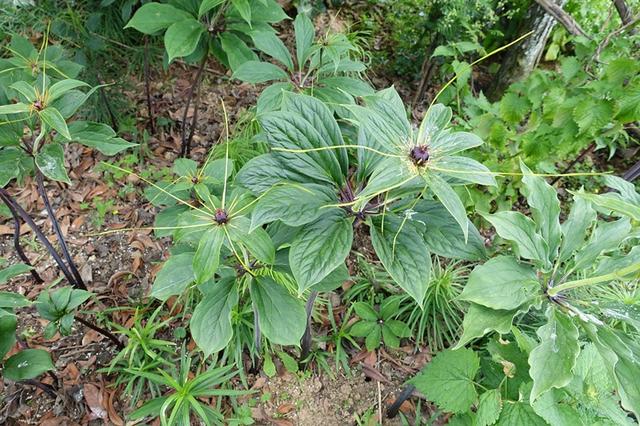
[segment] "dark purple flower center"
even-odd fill
[[[214,212],[215,221],[219,224],[221,225],[227,223],[228,219],[228,217],[227,212],[223,209],[216,209],[215,214]]]
[[[418,166],[422,166],[426,165],[427,161],[429,160],[430,156],[427,145],[420,145],[413,148],[410,153],[410,157],[413,163]]]

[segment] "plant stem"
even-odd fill
[[[301,351],[299,364],[306,364],[306,359],[309,355],[311,349],[312,339],[311,318],[315,301],[318,295],[318,291],[312,291],[306,303],[306,319],[307,319],[305,332],[301,340]]]
[[[61,247],[63,255],[75,280],[73,286],[84,290],[88,290],[70,254],[65,240],[55,215],[55,212],[50,203],[44,184],[42,173],[38,170],[36,170],[36,177],[38,190],[44,202],[47,213],[52,224],[53,228]]]
[[[64,262],[60,257],[51,243],[42,232],[29,215],[20,205],[13,200],[11,196],[4,188],[0,188],[0,197],[6,205],[14,207],[20,216],[29,226],[33,230],[37,237],[54,259],[65,276],[65,278],[72,284],[76,283],[75,282],[74,278],[67,268],[66,264]]]
[[[144,66],[145,88],[149,120],[149,125],[152,136],[156,132],[155,127],[155,120],[152,106],[150,84],[150,76],[149,53],[149,43],[148,36],[143,37],[145,41],[144,48]]]
[[[77,315],[74,315],[75,320],[79,322],[85,326],[101,334],[106,337],[114,343],[120,350],[124,349],[124,345],[114,334],[107,330]]]
[[[391,406],[387,410],[387,418],[392,418],[396,416],[403,402],[410,398],[413,393],[415,389],[415,385],[407,385],[398,396]]]
[[[624,277],[635,272],[640,271],[640,263],[636,263],[634,264],[611,273],[594,277],[566,282],[556,287],[549,289],[547,293],[550,297],[554,297],[560,292],[585,286],[597,284],[604,282],[610,281]]]
[[[201,91],[200,90],[201,86],[199,83],[196,92],[196,97],[194,107],[194,113],[191,121],[189,133],[187,140],[186,151],[186,156],[189,156],[191,151],[191,145],[197,125],[198,114],[200,105],[200,95]]]
[[[13,206],[5,201],[5,203],[10,211],[13,217],[15,225],[14,236],[14,247],[18,255],[23,262],[24,263],[32,267],[34,267],[24,252],[20,243],[20,222],[19,217],[15,210]],[[43,283],[44,281],[35,269],[31,269],[30,272],[32,276],[37,283]]]
[[[552,180],[550,184],[553,185],[562,177],[562,175],[566,174],[579,162],[589,153],[593,151],[596,147],[595,143],[591,143],[588,147],[583,150],[575,159],[571,161],[567,167],[557,176]]]
[[[22,380],[18,382],[20,383],[30,385],[36,387],[40,389],[54,398],[58,396],[58,395],[54,387],[45,383],[40,382],[36,380],[30,379],[26,379],[28,380]]]
[[[201,61],[193,83],[190,88],[188,93],[182,119],[181,139],[182,141],[181,152],[181,156],[184,157],[190,151],[190,147],[188,146],[190,142],[188,139],[186,131],[187,123],[187,116],[189,109],[194,93],[196,89],[200,85],[202,73],[203,73],[208,56],[209,55],[205,54]]]

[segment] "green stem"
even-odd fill
[[[561,285],[552,288],[547,292],[550,297],[556,296],[560,292],[581,287],[600,283],[610,281],[624,277],[635,272],[640,271],[640,262],[614,272],[607,274],[589,278],[567,282]]]

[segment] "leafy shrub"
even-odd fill
[[[577,192],[574,196],[574,203],[566,220],[560,224],[560,205],[554,189],[523,166],[523,193],[527,198],[533,219],[514,211],[503,211],[484,216],[495,228],[499,236],[513,243],[513,254],[504,254],[474,268],[460,297],[471,304],[463,322],[464,332],[456,347],[462,346],[490,332],[524,334],[528,325],[514,320],[522,313],[539,318],[543,325],[537,328],[537,338],[528,337],[528,351],[529,374],[532,380],[529,400],[533,407],[539,402],[558,403],[566,396],[565,390],[575,377],[576,366],[586,340],[600,355],[624,408],[638,414],[640,401],[632,383],[625,378],[634,376],[638,369],[634,365],[640,349],[633,339],[637,331],[624,333],[610,324],[609,319],[627,321],[631,327],[638,327],[624,303],[600,303],[596,294],[583,292],[581,288],[636,279],[640,267],[640,251],[635,247],[627,251],[622,244],[627,239],[637,240],[628,216],[637,214],[638,195],[633,186],[619,178],[609,178],[608,182],[621,193],[598,196]],[[612,211],[620,219],[609,221],[598,221],[596,211],[591,203],[606,213]]]
[[[257,108],[258,113],[266,112],[280,109],[284,93],[296,91],[314,96],[324,101],[328,106],[354,103],[354,97],[373,94],[373,89],[360,78],[360,74],[366,69],[366,65],[355,57],[359,49],[344,35],[339,33],[328,34],[320,40],[315,40],[315,29],[310,19],[305,14],[298,14],[294,22],[296,49],[295,60],[281,40],[272,34],[265,34],[255,39],[256,47],[280,63],[284,69],[271,63],[254,60],[245,62],[236,69],[233,76],[240,80],[251,83],[277,82],[264,89],[258,99]]]

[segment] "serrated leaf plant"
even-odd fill
[[[565,388],[549,390],[531,403],[530,398],[533,385],[527,360],[536,343],[530,336],[515,331],[500,338],[491,338],[484,347],[474,350],[465,348],[440,352],[422,371],[408,382],[443,410],[453,414],[449,423],[483,426],[494,425],[552,425],[565,426],[599,424],[611,424],[630,425],[635,423],[620,406],[620,399],[608,374],[606,365],[594,344],[586,343],[576,360],[573,378]]]
[[[298,92],[317,97],[329,105],[348,104],[355,103],[353,98],[373,94],[373,90],[359,75],[366,70],[366,66],[359,58],[359,49],[342,33],[328,33],[323,37],[316,39],[314,24],[305,14],[299,13],[294,21],[295,39],[295,55],[291,54],[283,42],[272,33],[260,33],[254,39],[256,48],[273,59],[278,64],[256,60],[247,61],[234,70],[233,77],[245,82],[256,84],[268,82],[272,83],[262,91],[257,102],[257,112],[262,113],[280,109],[283,100],[284,92]]]
[[[577,192],[566,220],[560,221],[561,206],[554,188],[522,164],[523,194],[528,201],[531,217],[515,211],[503,211],[483,216],[493,225],[501,238],[512,243],[512,253],[502,254],[474,268],[459,299],[471,303],[463,322],[464,332],[456,347],[460,347],[491,332],[506,334],[514,330],[525,333],[528,326],[518,320],[523,313],[540,321],[528,359],[532,387],[529,400],[532,404],[570,385],[575,376],[576,364],[586,340],[596,348],[620,397],[622,406],[637,415],[640,409],[640,395],[635,385],[640,377],[637,361],[640,349],[635,340],[638,331],[633,312],[637,309],[637,299],[626,306],[622,300],[610,308],[599,296],[598,288],[605,285],[623,287],[638,280],[640,268],[640,253],[637,249],[638,234],[627,214],[636,212],[622,199],[637,200],[638,195],[632,185],[611,177],[608,181],[622,193],[594,196]],[[606,214],[613,212],[620,217],[599,221],[595,206]],[[621,328],[619,322],[627,323],[629,327]]]

